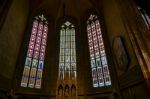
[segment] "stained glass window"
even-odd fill
[[[102,36],[101,27],[100,23],[96,15],[90,15],[90,16],[87,21],[87,26],[88,40],[90,56],[91,67],[92,73],[93,83],[93,87],[98,87],[107,86],[111,85],[111,81],[109,72],[107,60],[105,51],[104,44]]]
[[[138,6],[139,7],[137,7],[145,23],[148,29],[150,29],[150,17],[146,12],[145,10]]]
[[[45,54],[46,44],[48,29],[48,23],[46,19],[43,14],[39,16],[36,16],[34,22],[33,20],[33,25],[32,27],[30,39],[28,47],[27,55],[26,57],[25,64],[22,77],[21,83],[21,87],[39,88],[41,88],[42,79],[42,75],[44,63],[44,58]]]
[[[61,26],[60,35],[60,46],[59,61],[59,80],[75,80],[76,78],[76,53],[75,38],[75,28],[73,24],[72,24],[68,21],[66,22]]]

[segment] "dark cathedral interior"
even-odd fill
[[[0,0],[0,99],[150,99],[150,17],[149,0]]]

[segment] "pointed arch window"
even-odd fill
[[[105,51],[104,44],[102,36],[102,33],[100,23],[96,15],[90,15],[90,16],[87,21],[87,26],[88,40],[90,56],[90,60],[92,73],[93,83],[93,87],[98,87],[107,86],[111,85],[111,81],[109,72],[107,60]]]
[[[40,88],[41,88],[42,78],[43,68],[44,64],[44,60],[46,45],[48,29],[48,24],[47,20],[44,16],[42,13],[42,15],[36,16],[33,22],[33,24],[31,32],[30,40],[29,42],[27,54],[24,67],[21,83],[21,87]]]
[[[59,80],[75,80],[76,78],[76,48],[75,44],[76,46],[75,41],[75,28],[73,24],[68,21],[66,22],[61,26],[60,35],[60,46],[59,61]]]

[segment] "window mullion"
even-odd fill
[[[101,55],[100,50],[101,52],[100,47],[100,42],[97,40],[99,40],[98,37],[98,33],[96,23],[94,20],[94,25],[96,34],[96,38],[97,44],[98,48],[97,46],[98,51],[99,57],[98,57],[100,61],[100,66],[97,66],[97,72],[98,72],[97,76],[98,74],[99,86],[104,86],[105,82],[104,78],[105,80],[104,76],[103,67],[101,57]],[[99,28],[100,28],[100,27],[99,26]],[[99,77],[100,77],[100,78],[99,79]]]
[[[96,53],[95,44],[96,46],[94,39],[95,39],[94,34],[93,22],[92,20],[91,26],[90,24],[92,38],[92,44],[93,42],[92,46],[93,44],[94,57],[93,62],[94,60],[94,66],[95,64],[94,68],[91,68],[96,70],[95,71],[95,72],[96,73],[93,73],[93,74],[95,77],[93,78],[96,78],[96,88],[98,85],[98,75],[97,71],[96,58]],[[92,73],[93,72],[94,72],[94,71],[93,69]],[[94,81],[94,83],[95,83],[95,82]]]

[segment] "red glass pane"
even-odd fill
[[[89,50],[91,50],[89,51],[94,50],[93,47],[94,46],[89,45]]]
[[[38,22],[36,21],[33,22],[33,27],[36,28],[38,27]]]
[[[43,38],[46,39],[47,37],[47,33],[45,31],[43,34]]]
[[[32,49],[34,49],[34,42],[30,42],[29,44],[29,48]]]
[[[41,46],[41,52],[43,52],[44,54],[45,50],[45,46]]]
[[[89,42],[89,46],[91,46],[92,40],[89,40],[88,44]]]
[[[99,43],[103,43],[102,37],[99,39]]]
[[[30,42],[35,42],[36,36],[35,35],[31,35]]]
[[[32,57],[33,55],[33,49],[28,49],[27,55],[28,57]]]
[[[96,41],[94,47],[96,52],[97,48],[98,50],[98,45]]]
[[[38,44],[42,43],[41,42],[41,38],[39,37],[37,37],[36,42]]]
[[[101,36],[101,31],[99,27],[95,28],[97,29],[97,34],[100,34]]]
[[[97,55],[99,55],[99,50],[97,48],[95,51],[96,56]]]
[[[89,45],[89,47],[93,47],[93,42],[90,42]]]
[[[89,36],[88,38],[89,42],[92,42],[92,36]]]
[[[42,31],[40,30],[39,29],[37,36],[41,37],[42,35]]]
[[[48,30],[48,26],[46,25],[44,25],[44,32],[47,32]]]
[[[88,36],[92,36],[91,33],[91,29],[86,32],[88,32]]]
[[[93,40],[96,40],[97,36],[96,37],[96,33],[93,32]]]
[[[43,30],[43,25],[44,24],[40,23],[38,29],[39,30]]]
[[[40,60],[44,60],[44,54],[46,53],[40,52]]]
[[[99,43],[100,48],[101,47],[104,47],[104,45],[102,41],[101,43]]]
[[[90,31],[91,27],[88,23],[87,28],[88,31],[89,29]]]
[[[38,51],[40,50],[40,44],[37,43],[35,46],[35,50]]]
[[[39,55],[39,51],[34,51],[34,58],[37,59],[38,59]]]
[[[46,45],[46,40],[44,39],[42,39],[42,45]]]
[[[37,31],[37,28],[33,27],[32,30],[32,34],[35,35],[36,35]]]
[[[102,39],[100,38],[102,38],[102,34],[98,33],[97,32],[98,38]]]

